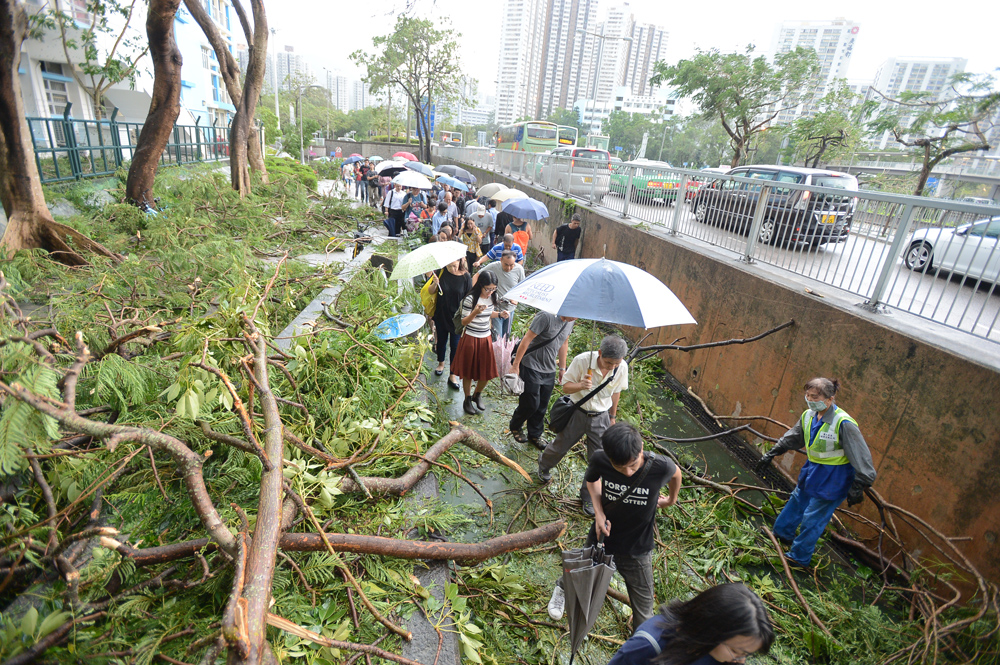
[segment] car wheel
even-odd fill
[[[758,241],[765,244],[773,244],[777,239],[777,227],[774,220],[766,219],[762,222],[758,235]]]
[[[708,224],[708,214],[707,207],[704,203],[696,202],[694,204],[694,209],[693,213],[696,221],[704,224]]]
[[[924,272],[930,269],[932,264],[932,246],[926,242],[918,242],[911,245],[905,256],[904,261],[906,267],[912,270]]]

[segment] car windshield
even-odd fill
[[[823,187],[856,191],[858,190],[858,184],[856,178],[847,175],[841,176],[828,175],[818,176],[812,176],[812,184],[819,187]]]
[[[554,128],[541,127],[528,125],[527,130],[527,136],[531,138],[554,139],[557,135],[557,130]]]
[[[607,152],[595,150],[577,150],[573,156],[578,159],[584,159],[609,162],[611,158]]]

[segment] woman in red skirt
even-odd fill
[[[467,414],[474,415],[486,409],[482,401],[481,393],[491,379],[498,377],[491,336],[491,318],[507,318],[508,313],[497,309],[497,278],[493,273],[483,272],[462,303],[462,323],[465,328],[458,345],[456,356],[452,364],[452,372],[462,378],[465,397],[463,408]],[[471,394],[472,381],[476,381],[476,393]]]

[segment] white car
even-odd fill
[[[904,256],[904,264],[911,270],[924,272],[938,270],[990,283],[1000,283],[1000,216],[980,220],[954,228],[931,228],[918,230],[913,233]]]

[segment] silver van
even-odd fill
[[[611,156],[607,150],[583,147],[559,147],[550,152],[540,170],[540,182],[559,191],[582,197],[588,197],[593,193],[595,200],[599,200],[608,193],[611,171]]]

